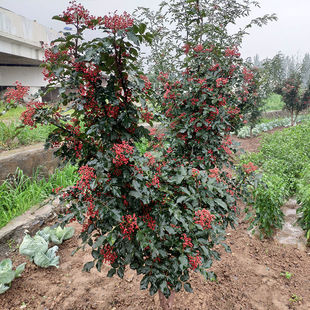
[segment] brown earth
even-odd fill
[[[227,236],[227,242],[232,249],[232,253],[227,253],[221,248],[222,260],[214,263],[211,269],[218,277],[216,282],[205,281],[203,277],[196,273],[192,272],[191,283],[195,293],[187,293],[183,291],[177,294],[175,300],[175,310],[196,310],[200,309],[223,310],[286,310],[290,309],[305,310],[310,310],[310,249],[280,244],[274,240],[260,240],[249,235],[246,224],[241,217],[239,226],[235,230],[229,229]],[[79,237],[75,236],[60,246],[60,268],[41,269],[28,262],[21,278],[14,280],[10,289],[0,297],[0,310],[22,309],[59,310],[86,310],[90,309],[105,310],[160,310],[158,296],[150,297],[147,291],[140,291],[139,286],[140,277],[130,270],[126,272],[124,279],[105,277],[109,267],[105,266],[100,274],[95,268],[89,273],[81,272],[83,264],[91,259],[89,249],[78,251],[74,256],[70,255],[79,243]],[[256,151],[259,143],[259,138],[241,140],[244,150]],[[13,251],[11,256],[16,265],[26,260]],[[291,275],[290,279],[286,278],[285,271]]]

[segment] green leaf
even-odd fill
[[[101,237],[100,235],[94,243],[92,247],[95,249],[96,248],[100,247],[103,243],[105,241],[106,237],[105,235],[101,235]]]
[[[15,274],[15,277],[20,277],[22,272],[24,271],[26,263],[24,263],[20,264],[17,268],[16,266]]]
[[[186,255],[182,254],[179,258],[181,271],[182,270],[183,270],[187,268],[188,266],[188,259]]]
[[[14,280],[15,276],[15,272],[13,270],[10,270],[6,271],[0,272],[0,284],[9,284]]]
[[[112,209],[111,211],[113,215],[112,216],[112,217],[115,221],[120,222],[122,218],[121,215],[121,211],[116,209]]]
[[[0,294],[4,293],[6,291],[10,288],[10,286],[6,286],[5,284],[0,283]]]
[[[230,246],[224,243],[222,243],[222,244],[224,248],[227,253],[231,253],[231,248],[229,247]]]
[[[140,289],[143,290],[147,289],[148,285],[150,281],[150,277],[149,275],[145,275],[141,281],[140,284]]]
[[[176,184],[181,184],[184,178],[184,176],[182,175],[177,175],[176,174],[175,179]]]
[[[227,204],[222,200],[217,198],[213,200],[215,201],[215,202],[226,210],[227,210]]]
[[[48,243],[43,237],[39,236],[38,235],[33,238],[28,235],[26,235],[23,240],[19,248],[19,252],[21,255],[25,255],[29,257],[32,261],[37,252],[38,253],[45,253],[48,249]]]
[[[167,281],[165,280],[160,283],[160,287],[159,287],[161,292],[163,293],[166,298],[168,298],[170,295],[170,291],[168,287]]]
[[[83,269],[83,271],[89,272],[94,266],[94,261],[90,261],[92,262],[86,262],[88,263],[84,264]]]
[[[182,196],[178,198],[176,202],[177,204],[180,203],[181,203],[187,199],[187,197],[186,196]]]
[[[47,268],[48,267],[53,266],[57,268],[59,267],[59,256],[56,256],[56,252],[58,251],[58,246],[54,246],[46,251],[45,253],[43,252],[39,252],[35,254],[34,259],[34,263],[38,266],[43,268]]]
[[[155,295],[157,293],[158,289],[157,285],[156,287],[152,282],[152,284],[149,291],[151,296]]]
[[[130,191],[129,194],[130,195],[138,199],[142,198],[142,195],[140,191]]]
[[[190,283],[186,282],[188,283],[184,283],[184,288],[186,292],[188,292],[192,293],[193,291],[193,290]]]
[[[117,271],[117,275],[122,279],[123,279],[124,275],[125,268],[122,266],[120,267],[119,267]]]
[[[139,27],[139,31],[142,35],[145,31],[146,29],[146,24],[142,23],[141,23]]]
[[[114,268],[113,268],[109,270],[107,274],[107,276],[111,278],[111,276],[112,278],[115,273],[116,273],[116,269]]]
[[[132,184],[134,188],[136,191],[140,191],[140,187],[139,183],[135,180],[133,180]]]
[[[165,229],[168,233],[174,235],[176,233],[174,229],[170,226],[166,226]]]
[[[113,245],[116,241],[116,237],[113,231],[109,233],[107,237],[107,240],[110,245],[110,246],[114,246]]]

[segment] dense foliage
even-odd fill
[[[234,7],[224,1],[210,9],[208,2],[185,1],[184,6],[173,0],[168,8],[177,18],[178,26],[185,25],[187,33],[185,38],[175,38],[182,42],[182,57],[176,61],[175,72],[160,72],[157,78],[159,82],[156,89],[138,66],[139,45],[143,42],[151,42],[152,34],[146,31],[146,24],[136,22],[126,13],[95,18],[80,5],[73,2],[67,10],[55,18],[75,27],[76,34],[66,33],[46,50],[45,78],[49,81],[48,90],[60,87],[60,102],[52,107],[40,102],[33,102],[23,114],[23,123],[30,126],[51,123],[57,128],[48,136],[47,147],[58,147],[56,154],[64,159],[78,164],[79,179],[74,187],[67,191],[63,197],[64,202],[68,202],[66,214],[62,218],[63,224],[76,220],[83,225],[81,236],[83,242],[92,248],[93,261],[85,264],[84,269],[88,271],[95,265],[100,272],[103,263],[108,263],[112,266],[107,276],[123,276],[127,266],[144,275],[141,281],[141,289],[149,288],[152,295],[158,291],[168,297],[172,291],[192,290],[189,282],[190,270],[199,271],[208,278],[215,276],[207,271],[214,259],[219,259],[219,255],[214,249],[215,245],[222,244],[229,251],[228,246],[223,243],[226,227],[235,223],[237,186],[229,172],[222,168],[229,165],[233,151],[229,133],[239,127],[243,120],[242,110],[247,106],[247,87],[254,76],[244,64],[235,45],[240,41],[240,36],[231,38],[225,28],[238,17],[248,15],[249,6],[247,0],[243,6],[234,1]],[[153,114],[149,109],[149,102],[154,103],[169,136],[167,140],[164,133],[150,132],[141,125],[141,121],[151,122]],[[143,154],[137,150],[135,143],[143,138],[150,139],[153,135],[153,146],[156,151]],[[84,41],[83,32],[96,27],[103,32],[103,36],[88,42]],[[207,25],[217,31],[210,38],[210,29],[206,33]],[[264,19],[258,19],[253,23],[265,23]],[[204,23],[204,18],[209,18],[209,24]],[[219,21],[225,26],[217,28]],[[66,109],[74,111],[67,115]],[[183,17],[188,18],[184,25]]]

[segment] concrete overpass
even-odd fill
[[[16,80],[20,81],[24,86],[29,86],[32,93],[36,92],[41,87],[46,86],[46,81],[44,81],[41,68],[39,67],[43,60],[44,52],[41,46],[41,42],[48,43],[48,44],[59,36],[58,32],[50,28],[44,26],[8,10],[4,8],[0,7],[0,87],[13,86]]]

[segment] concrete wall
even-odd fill
[[[50,28],[44,26],[15,13],[0,7],[0,86],[14,86],[16,80],[20,82],[24,85],[32,87],[32,92],[35,88],[44,87],[47,83],[43,80],[42,69],[38,67],[42,62],[44,58],[44,52],[41,45],[42,42],[48,44],[61,35],[56,31]]]
[[[0,86],[13,86],[17,80],[23,85],[33,87],[39,87],[46,86],[48,82],[44,81],[44,80],[42,72],[42,68],[38,67],[23,67],[15,66],[17,67],[5,66],[0,66]]]
[[[14,175],[14,174],[18,166],[27,176],[32,176],[36,169],[40,167],[41,168],[40,172],[46,176],[50,175],[59,164],[61,162],[53,154],[55,150],[51,149],[45,150],[42,144],[37,144],[30,146],[24,147],[0,153],[0,184],[5,180],[8,175]]]
[[[0,7],[0,52],[18,56],[30,58],[43,61],[43,53],[40,42],[49,43],[60,35],[55,30],[48,28],[36,22],[10,11]]]

